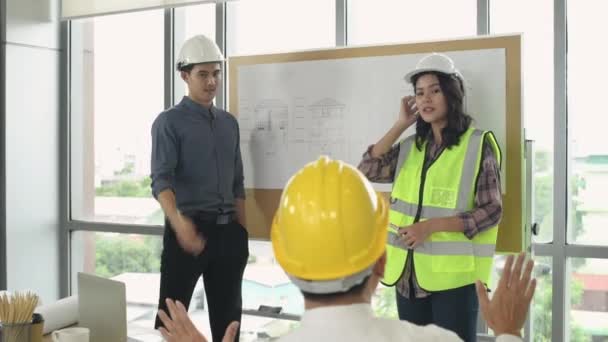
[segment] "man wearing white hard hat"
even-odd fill
[[[478,279],[488,285],[490,277],[499,223],[502,216],[502,204],[499,174],[501,159],[501,151],[492,132],[475,128],[464,104],[466,96],[463,78],[451,58],[444,54],[432,53],[421,59],[415,68],[404,77],[414,87],[415,95],[402,98],[398,119],[379,141],[365,153],[358,168],[373,182],[392,183],[390,218],[388,232],[386,269],[382,282],[388,286],[395,286],[399,318],[420,325],[435,324],[455,332],[465,341],[475,341],[479,306],[473,283]],[[405,130],[415,124],[415,134],[396,143]]]
[[[181,48],[176,67],[188,89],[188,94],[175,106],[159,114],[152,126],[151,187],[165,214],[165,229],[161,259],[161,278],[159,302],[159,309],[167,311],[166,298],[178,300],[188,306],[198,279],[202,274],[207,299],[210,325],[214,340],[219,341],[231,321],[240,321],[242,308],[241,287],[243,273],[248,257],[248,234],[245,228],[244,186],[238,122],[233,115],[212,105],[216,92],[220,86],[223,55],[215,43],[203,35],[197,35],[187,40]],[[157,317],[155,327],[163,326],[161,320]]]

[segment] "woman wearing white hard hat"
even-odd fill
[[[151,164],[152,192],[159,202],[166,217],[160,268],[161,272],[159,302],[159,309],[167,311],[167,299],[177,300],[188,307],[196,284],[202,273],[207,299],[210,325],[214,341],[220,341],[231,321],[240,321],[242,312],[241,290],[243,273],[248,257],[248,235],[245,227],[243,169],[241,156],[238,122],[232,114],[214,106],[213,101],[220,85],[223,57],[219,48],[213,41],[202,35],[197,35],[187,40],[180,50],[176,67],[188,89],[188,95],[183,97],[179,104],[159,114],[152,126],[152,149]],[[162,326],[163,322],[157,317],[154,328]]]
[[[502,212],[499,172],[501,161],[500,149],[492,132],[480,130],[472,126],[472,118],[464,111],[465,91],[463,78],[451,59],[443,54],[433,53],[421,59],[415,68],[404,77],[414,87],[415,96],[402,97],[398,119],[383,137],[365,153],[358,168],[373,182],[393,183],[387,245],[388,258],[383,284],[396,287],[399,318],[418,324],[435,324],[456,332],[464,341],[475,341],[478,306],[474,284],[477,279],[487,284],[490,277],[498,227]],[[404,131],[415,123],[416,133],[396,143]]]

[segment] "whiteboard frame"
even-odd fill
[[[427,53],[491,49],[504,49],[506,56],[506,97],[506,146],[501,146],[509,165],[503,165],[506,171],[508,190],[503,196],[503,217],[500,225],[496,251],[509,253],[522,251],[524,247],[524,164],[523,160],[524,140],[522,99],[521,35],[506,35],[465,38],[452,40],[409,43],[390,45],[338,48],[260,55],[230,57],[227,62],[228,78],[228,110],[238,117],[238,72],[240,67],[264,64],[369,57]],[[281,190],[273,189],[253,189],[246,189],[247,227],[251,238],[269,240],[271,223],[281,195]]]

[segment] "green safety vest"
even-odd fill
[[[481,168],[483,148],[483,143],[486,138],[490,142],[500,166],[501,160],[501,151],[492,132],[469,128],[461,137],[458,145],[443,150],[438,158],[423,172],[427,144],[420,150],[416,149],[415,136],[410,136],[401,142],[396,174],[391,195],[387,247],[387,263],[382,283],[392,287],[402,277],[408,255],[412,253],[417,281],[422,289],[432,292],[457,288],[474,283],[478,279],[488,284],[491,271],[497,236],[498,226],[492,227],[478,234],[472,239],[467,238],[462,232],[439,232],[431,234],[424,243],[411,251],[402,245],[398,231],[399,227],[407,227],[417,222],[435,218],[454,216],[473,209],[476,190],[476,182]]]

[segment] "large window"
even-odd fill
[[[258,0],[256,1],[236,1],[227,3],[227,43],[229,55],[239,55],[269,53],[307,49],[313,49],[335,47],[335,1],[319,0]]]
[[[534,140],[535,156],[534,182],[535,186],[535,196],[533,200],[534,212],[534,222],[538,223],[540,228],[540,235],[534,239],[539,242],[548,242],[552,240],[553,232],[553,146],[554,100],[553,77],[554,73],[553,54],[553,0],[526,1],[522,0],[490,0],[490,29],[492,34],[522,33],[523,99],[523,114],[526,139]]]
[[[604,44],[596,44],[597,40],[590,37],[598,37],[599,32],[608,30],[608,26],[605,21],[605,15],[608,11],[608,2],[600,1],[586,1],[582,2],[568,1],[568,113],[570,128],[570,146],[572,174],[571,179],[572,199],[571,203],[572,213],[568,230],[568,239],[572,242],[590,245],[601,245],[608,246],[608,235],[605,230],[608,225],[608,205],[605,199],[608,192],[608,144],[606,144],[605,106],[602,100],[605,96],[605,80],[608,76],[608,70],[602,67],[608,53],[608,47]]]
[[[348,0],[348,17],[347,21],[348,29],[347,37],[349,45],[362,45],[426,40],[449,39],[457,37],[472,36],[477,35],[477,0],[446,1],[438,0],[416,1],[394,0]]]
[[[159,224],[163,218],[159,206],[151,196],[150,185],[150,130],[153,120],[164,108],[164,83],[163,72],[164,50],[164,16],[162,11],[150,11],[138,13],[117,15],[72,22],[71,79],[71,206],[73,219],[138,224]]]
[[[572,244],[608,246],[608,236],[605,232],[608,222],[608,205],[604,197],[608,191],[608,146],[603,138],[605,134],[603,113],[605,112],[602,102],[604,86],[602,80],[608,77],[608,71],[599,67],[608,53],[608,48],[603,44],[595,44],[596,39],[590,39],[607,28],[604,15],[608,10],[608,3],[601,1],[587,1],[583,2],[567,1],[568,25],[567,85],[568,93],[569,152],[571,169],[570,180],[570,213],[567,229],[567,239]],[[571,271],[570,278],[570,295],[569,331],[570,341],[608,341],[608,259],[574,258],[569,261]]]

